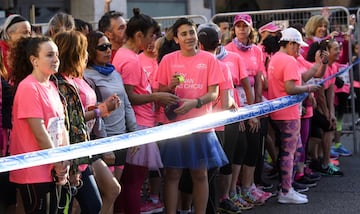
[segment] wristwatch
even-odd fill
[[[203,104],[203,101],[199,98],[197,98],[197,103],[196,108],[201,108]]]

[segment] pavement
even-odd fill
[[[339,157],[341,171],[345,172],[343,177],[322,177],[317,186],[304,193],[308,196],[309,202],[308,204],[300,205],[295,205],[281,204],[277,203],[277,197],[274,197],[268,200],[264,206],[258,206],[251,210],[241,212],[248,214],[303,214],[360,214],[360,152],[349,157]],[[355,128],[355,132],[343,134],[341,138],[341,141],[345,147],[354,152],[354,147],[353,134],[356,134],[357,138],[357,143],[360,144],[360,128],[359,126]],[[351,115],[345,115],[343,130],[350,129],[351,123]]]

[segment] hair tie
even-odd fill
[[[8,29],[13,25],[20,22],[27,21],[24,17],[19,15],[19,16],[14,17],[7,26],[5,30],[7,31],[7,29]]]

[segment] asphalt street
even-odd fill
[[[242,212],[244,213],[251,214],[305,214],[360,214],[360,152],[350,157],[341,157],[339,158],[341,170],[345,173],[344,177],[322,177],[318,183],[317,187],[311,189],[305,193],[308,197],[310,203],[303,205],[286,205],[277,203],[277,197],[274,197],[268,200],[264,206],[259,206],[252,210]],[[353,134],[351,133],[342,135],[341,140],[345,147],[353,151],[354,147]],[[344,128],[346,129],[351,125],[349,116],[348,114],[344,121]],[[357,134],[357,142],[360,143],[360,127],[358,126],[353,133]]]

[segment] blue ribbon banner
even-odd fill
[[[225,125],[268,114],[272,112],[292,106],[300,102],[307,97],[307,93],[302,94],[287,96],[243,107],[237,109],[208,114],[202,116],[155,127],[115,136],[79,143],[61,147],[36,151],[0,158],[0,172],[4,172],[14,170],[57,162],[67,160],[99,154],[111,151],[118,150],[149,143],[177,137],[208,129]],[[358,60],[351,65],[343,69],[334,75],[321,81],[317,84],[322,84],[330,79],[350,70],[353,65],[358,64],[360,60]]]

